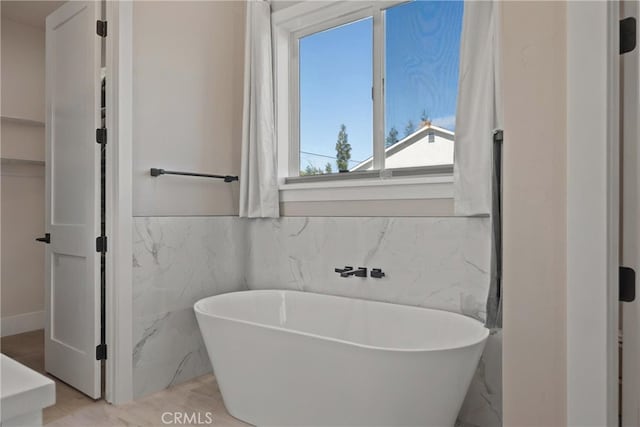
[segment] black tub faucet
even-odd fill
[[[353,270],[353,267],[351,266],[346,266],[342,269],[340,268],[336,268],[333,270],[337,273],[341,274],[341,275],[346,272]]]
[[[373,278],[381,278],[386,276],[386,274],[379,268],[375,268],[371,270],[370,276]]]
[[[353,269],[346,271],[341,272],[340,275],[342,277],[347,277],[351,276],[360,277],[367,277],[367,268],[363,267],[359,267],[357,270],[353,270]]]

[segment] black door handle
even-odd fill
[[[34,240],[41,242],[43,242],[49,244],[51,241],[50,237],[50,233],[46,233],[44,237],[37,238]]]

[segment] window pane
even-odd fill
[[[387,9],[385,13],[385,124],[386,168],[410,167],[431,165],[452,164],[459,63],[460,39],[462,24],[463,1],[415,1]]]
[[[371,17],[307,36],[299,40],[300,128],[300,175],[336,173],[340,169],[349,169],[371,156],[373,151],[372,122],[373,108],[371,96],[372,80],[373,24]]]

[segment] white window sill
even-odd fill
[[[448,199],[453,197],[453,175],[444,176],[376,179],[349,180],[329,182],[325,181],[315,182],[281,184],[279,188],[281,202],[330,201],[377,200]]]

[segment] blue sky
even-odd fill
[[[335,144],[341,123],[345,123],[352,148],[351,166],[372,155],[372,138],[373,104],[371,99],[373,32],[372,19],[369,18],[300,39],[300,120],[301,170],[309,164],[320,167],[331,161],[335,173]],[[460,41],[463,1],[418,1],[390,8],[386,12],[386,58],[385,135],[393,125],[399,132],[399,137],[403,138],[405,126],[410,119],[417,127],[423,110],[435,124],[454,130]]]

